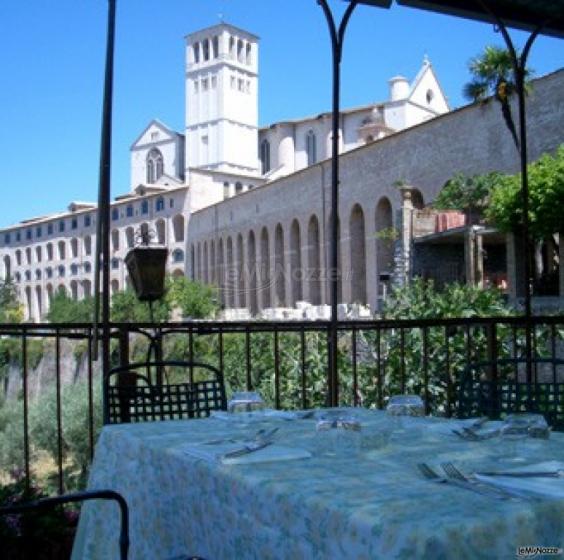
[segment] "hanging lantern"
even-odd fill
[[[125,258],[125,261],[133,287],[139,300],[142,301],[154,301],[160,299],[164,294],[164,286],[166,262],[168,254],[168,250],[163,247],[150,247],[140,246],[129,251]]]
[[[131,282],[137,296],[140,301],[155,301],[159,299],[164,295],[165,287],[165,272],[168,253],[168,249],[164,247],[149,247],[149,241],[150,233],[141,231],[141,241],[143,244],[134,248],[127,253],[125,260]]]

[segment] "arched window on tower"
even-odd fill
[[[242,40],[239,39],[237,43],[237,58],[238,62],[243,62],[244,45]]]
[[[229,55],[231,59],[234,59],[235,57],[235,39],[232,35],[229,39]]]
[[[164,169],[163,157],[161,153],[158,149],[154,148],[150,150],[150,151],[147,157],[147,183],[150,184],[154,183],[163,175]]]
[[[193,47],[193,53],[194,63],[198,64],[200,61],[200,50],[199,43],[195,43]]]
[[[252,62],[252,57],[251,52],[252,54],[251,48],[252,50],[251,43],[247,43],[246,48],[246,64],[250,65]]]
[[[261,143],[260,148],[261,170],[263,175],[269,172],[271,168],[270,157],[270,144],[268,140],[264,139]]]
[[[306,136],[307,165],[309,166],[315,164],[317,161],[317,145],[315,133],[314,134],[313,130],[309,130]]]
[[[214,36],[213,38],[213,42],[212,46],[213,50],[213,58],[216,59],[219,57],[219,41],[218,36]]]
[[[202,44],[203,54],[203,58],[204,62],[209,60],[210,50],[209,39],[205,39]]]

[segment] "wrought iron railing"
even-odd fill
[[[344,321],[339,323],[338,361],[339,369],[338,403],[342,405],[383,408],[389,395],[400,393],[418,393],[424,398],[428,414],[456,416],[460,404],[459,383],[471,363],[490,363],[482,375],[540,387],[548,392],[541,401],[554,418],[564,419],[564,368],[557,369],[557,359],[564,359],[564,317],[536,317],[532,319],[533,355],[542,358],[530,371],[523,367],[527,329],[522,317],[392,321]],[[27,483],[40,471],[49,471],[54,490],[60,492],[83,483],[101,424],[101,365],[93,360],[93,327],[85,324],[25,324],[21,325],[0,325],[0,370],[5,394],[0,411],[0,484],[12,468],[20,468]],[[328,363],[327,344],[330,322],[202,322],[151,324],[112,324],[111,365],[143,360],[149,353],[160,358],[198,360],[217,367],[225,378],[228,394],[233,390],[255,389],[261,392],[271,406],[277,408],[306,408],[328,405]],[[499,360],[512,364],[511,368],[491,366]]]

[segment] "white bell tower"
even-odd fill
[[[251,175],[258,173],[258,37],[226,23],[222,23],[186,36],[186,166],[222,172]]]

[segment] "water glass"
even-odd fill
[[[361,444],[361,424],[355,417],[348,415],[323,415],[318,421],[316,425],[316,448],[317,454],[322,456],[353,457],[359,455]]]
[[[393,430],[391,423],[385,420],[383,421],[373,422],[362,425],[361,438],[361,446],[364,451],[370,451],[382,448],[388,444]]]
[[[545,417],[541,414],[535,414],[527,413],[520,415],[528,421],[529,425],[528,430],[528,434],[529,438],[540,439],[549,439],[550,435],[550,428],[547,423]]]
[[[517,454],[520,448],[519,442],[523,442],[529,435],[530,420],[526,417],[527,415],[512,414],[506,417],[500,431],[500,436],[503,443],[502,450],[504,454],[502,458],[508,461],[516,462],[525,460]]]
[[[232,413],[253,412],[264,410],[265,406],[264,400],[262,398],[257,392],[234,392],[228,403],[228,412]]]
[[[386,409],[387,414],[390,416],[400,416],[421,417],[425,416],[425,407],[422,399],[417,395],[397,395],[391,397],[388,402]]]

